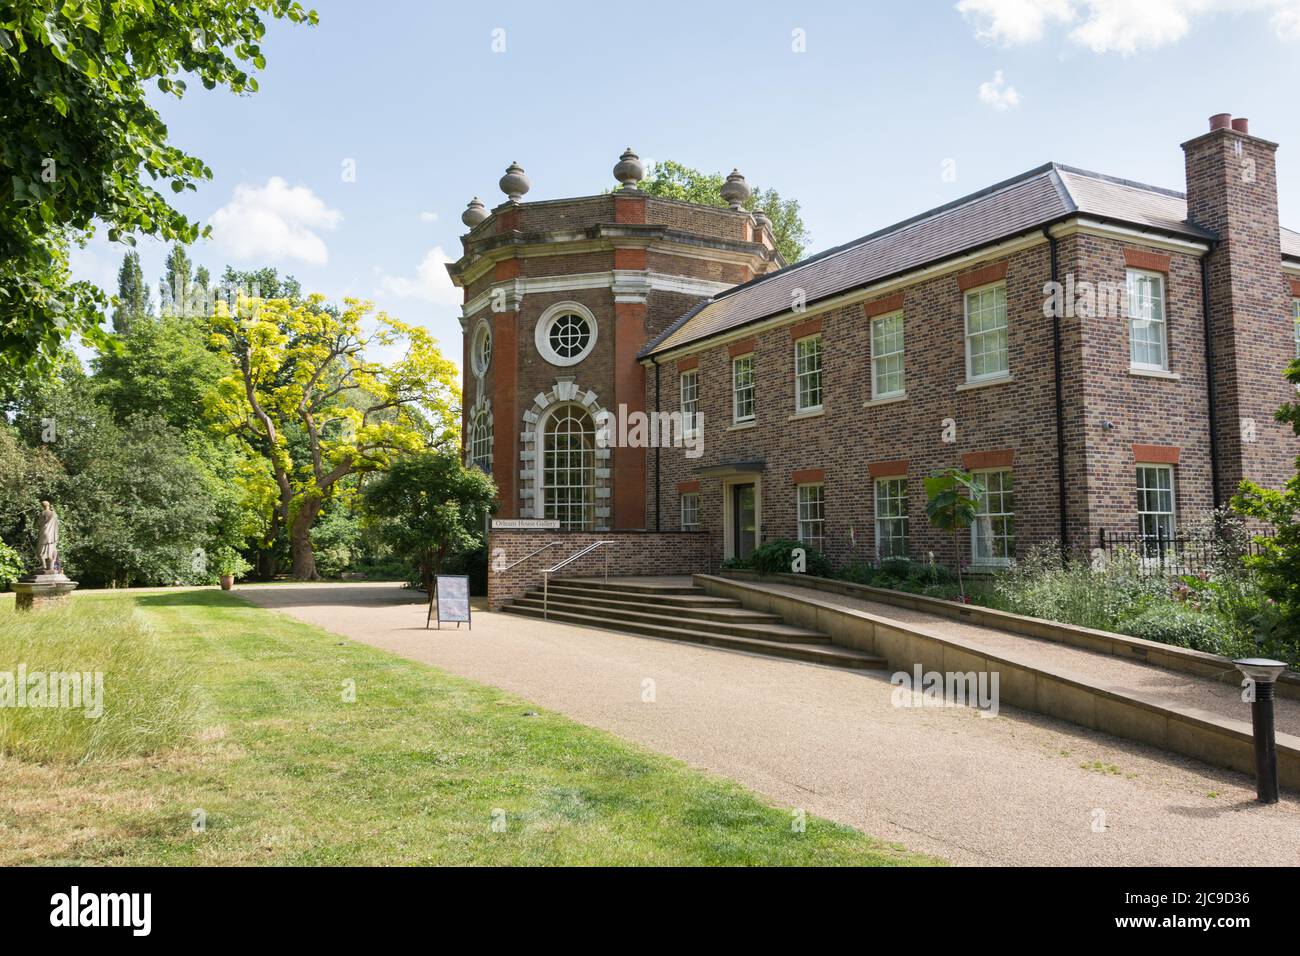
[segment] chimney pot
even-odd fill
[[[1210,130],[1213,131],[1230,128],[1232,123],[1232,117],[1230,113],[1219,113],[1210,117]]]
[[[1249,120],[1246,118],[1236,118],[1232,120],[1231,125],[1232,129],[1237,132],[1243,134],[1249,134]]]

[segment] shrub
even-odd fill
[[[1177,602],[1167,602],[1151,606],[1121,621],[1118,630],[1131,636],[1166,644],[1231,657],[1252,655],[1255,651],[1253,643],[1244,639],[1232,630],[1223,619],[1215,615],[1202,612]]]
[[[23,575],[25,568],[21,555],[14,549],[0,541],[0,590],[6,589],[9,585]]]
[[[743,565],[734,565],[755,570],[762,574],[791,573],[793,565],[793,550],[802,549],[806,555],[806,574],[821,577],[832,577],[833,570],[828,558],[812,547],[794,540],[778,539],[762,545],[755,550]]]
[[[1054,544],[1033,548],[1026,557],[996,579],[994,589],[997,606],[1014,613],[1103,630],[1118,631],[1122,620],[1154,603],[1169,603],[1165,582],[1157,576],[1144,575],[1138,557],[1126,552],[1117,552],[1104,563],[1094,567],[1085,561],[1070,561],[1063,566],[1059,550]]]
[[[936,596],[940,593],[946,597],[959,592],[953,572],[937,564],[927,564],[900,557],[883,559],[877,566],[856,560],[845,568],[838,575],[841,579],[870,586],[920,593],[930,593],[930,589],[936,589]]]
[[[151,754],[178,744],[191,732],[197,704],[192,674],[158,647],[156,638],[125,600],[76,597],[68,606],[10,616],[0,648],[0,673],[17,674],[23,664],[27,674],[60,672],[103,673],[102,716],[88,718],[84,708],[0,707],[0,753],[34,761],[80,763],[90,760]]]

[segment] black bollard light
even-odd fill
[[[1250,658],[1232,661],[1240,672],[1253,682],[1254,695],[1252,703],[1252,725],[1254,742],[1258,801],[1267,804],[1278,803],[1279,797],[1274,720],[1275,682],[1286,669],[1286,664],[1273,660],[1258,658]]]

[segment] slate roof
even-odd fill
[[[1049,163],[986,189],[740,285],[699,303],[643,349],[642,357],[684,346],[790,310],[796,290],[802,289],[807,304],[892,277],[1078,214],[1196,240],[1212,239],[1213,235],[1187,222],[1184,194],[1053,163]],[[1282,230],[1282,255],[1300,258],[1300,233]]]

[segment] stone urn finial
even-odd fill
[[[645,177],[645,167],[638,156],[629,146],[621,155],[619,161],[613,169],[613,175],[622,185],[623,190],[638,190],[638,183]]]
[[[740,210],[745,202],[751,195],[751,189],[737,169],[733,169],[720,189],[720,194],[733,210]]]
[[[765,229],[770,231],[771,227],[771,221],[764,211],[760,209],[753,210],[753,216],[756,229],[760,232]]]
[[[483,203],[475,196],[468,204],[461,217],[463,223],[468,227],[472,229],[482,222],[488,217],[488,213]]]
[[[512,162],[499,182],[499,186],[511,202],[520,202],[524,194],[528,192],[531,184],[522,167],[516,162]]]

